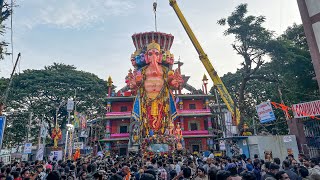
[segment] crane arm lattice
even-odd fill
[[[177,0],[169,0],[170,4],[174,10],[184,28],[197,52],[201,61],[213,82],[217,89],[222,99],[226,105],[228,109],[232,114],[233,118],[237,124],[240,122],[240,111],[236,107],[233,100],[228,92],[221,79],[218,75],[216,71],[210,61],[207,55],[204,51],[189,25],[181,11],[176,1]]]

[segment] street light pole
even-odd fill
[[[66,136],[65,143],[64,158],[65,160],[66,158],[67,152],[68,142],[70,127],[70,114],[71,112],[74,108],[74,101],[70,99],[67,102],[67,108],[68,114],[67,127]],[[68,143],[72,143],[72,139],[71,138],[73,137],[70,137],[70,142]]]
[[[222,124],[223,138],[227,137],[226,124],[225,119],[222,115],[222,113],[221,106],[219,101],[216,87],[214,87],[214,91],[216,99],[218,106],[218,112],[219,110],[218,115],[218,121]]]
[[[27,143],[29,143],[29,135],[31,123],[31,120],[33,116],[33,114],[34,113],[30,112],[29,117],[27,130],[26,139]]]
[[[64,162],[66,160],[67,152],[68,136],[68,134],[69,130],[67,128],[66,131],[66,137],[65,142],[64,155]]]

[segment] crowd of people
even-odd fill
[[[213,151],[208,157],[201,154],[193,154],[155,155],[152,157],[143,158],[137,154],[133,154],[128,156],[90,156],[82,157],[76,160],[58,161],[54,159],[52,161],[16,162],[5,165],[1,164],[1,169],[0,178],[6,180],[50,180],[73,179],[82,180],[86,179],[93,180],[151,180],[320,180],[320,174],[319,159],[315,158],[310,159],[306,156],[300,153],[296,160],[293,155],[289,155],[281,162],[279,158],[264,160],[255,155],[253,159],[248,158],[242,155],[231,157],[214,157]]]

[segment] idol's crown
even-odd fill
[[[167,51],[170,50],[171,47],[174,39],[174,36],[173,35],[159,32],[145,32],[143,33],[137,33],[132,35],[132,39],[136,50],[141,50],[148,47],[148,44],[152,43],[153,41],[161,46],[161,50]]]
[[[158,49],[156,50],[160,51],[160,45],[153,40],[152,43],[148,44],[147,47],[147,51],[151,49]]]

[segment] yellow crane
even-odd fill
[[[177,0],[169,0],[170,4],[174,10],[189,37],[193,44],[199,55],[199,58],[204,66],[206,70],[211,78],[219,93],[222,99],[226,105],[228,109],[232,114],[233,118],[236,122],[238,125],[240,121],[240,111],[236,107],[233,100],[228,92],[221,79],[218,75],[216,71],[210,61],[207,55],[204,51],[189,25],[181,11],[176,1]]]

